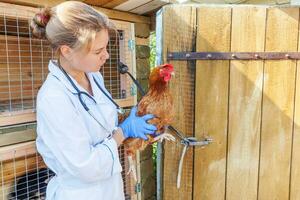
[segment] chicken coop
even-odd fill
[[[56,55],[51,49],[46,40],[37,39],[32,36],[29,28],[30,20],[41,8],[28,5],[18,5],[6,3],[0,3],[0,116],[0,198],[4,200],[9,199],[19,200],[20,199],[44,199],[46,190],[47,183],[54,173],[47,168],[42,159],[37,152],[34,141],[36,136],[36,118],[35,113],[37,92],[48,74],[48,64],[50,59],[56,59]],[[129,68],[129,72],[135,75],[136,71],[135,46],[135,38],[134,23],[115,19],[113,22],[116,27],[118,33],[111,33],[109,43],[107,48],[110,55],[109,59],[101,69],[105,84],[112,96],[121,107],[130,107],[136,104],[136,93],[135,88],[129,76],[118,73],[118,63],[121,62],[126,64]],[[119,149],[119,153],[123,170],[124,191],[127,199],[138,199],[138,193],[136,189],[136,184],[130,177],[125,175],[128,170],[127,159],[126,154],[122,145]],[[127,18],[131,16],[126,15]]]
[[[137,103],[137,89],[129,77],[118,73],[117,64],[119,60],[129,66],[129,71],[147,85],[149,62],[149,32],[155,29],[156,35],[156,64],[170,63],[174,66],[175,74],[170,83],[170,89],[174,97],[175,119],[169,132],[176,135],[176,130],[182,135],[174,142],[167,141],[158,146],[156,170],[156,183],[151,182],[149,177],[144,177],[146,172],[152,176],[153,168],[152,149],[147,149],[148,154],[137,154],[138,183],[134,183],[131,177],[125,175],[128,165],[125,151],[123,147],[119,149],[123,171],[124,188],[126,199],[219,200],[259,199],[264,200],[300,200],[300,142],[299,133],[300,115],[299,64],[300,54],[299,35],[300,31],[300,9],[290,3],[300,4],[297,0],[236,1],[232,0],[195,0],[190,4],[176,4],[161,6],[175,2],[171,0],[132,0],[94,1],[84,0],[112,19],[118,30],[118,34],[111,33],[108,49],[110,58],[102,69],[106,87],[121,107],[129,108]],[[35,113],[36,95],[48,72],[47,66],[50,59],[56,59],[46,40],[33,38],[29,30],[28,20],[43,7],[56,5],[63,0],[42,0],[38,2],[30,0],[17,0],[15,1],[1,1],[0,6],[0,178],[0,199],[6,200],[33,199],[43,199],[48,181],[54,174],[44,163],[35,148],[36,126]],[[212,139],[207,146],[188,146],[208,139]],[[259,2],[263,3],[276,2],[272,5],[251,5]],[[246,2],[250,4],[235,5],[221,4]],[[187,143],[187,139],[197,142]]]
[[[211,137],[214,141],[204,148],[199,147],[187,148],[182,166],[181,183],[179,189],[176,187],[178,168],[184,145],[178,141],[176,143],[166,142],[163,151],[161,182],[162,199],[191,199],[200,200],[204,199],[219,200],[255,199],[268,200],[278,199],[293,200],[300,199],[300,161],[299,150],[300,146],[299,127],[300,96],[299,63],[299,7],[291,6],[245,5],[167,5],[157,13],[156,26],[159,52],[158,59],[160,63],[168,62],[174,65],[175,73],[175,78],[171,83],[171,90],[174,96],[176,113],[174,127],[182,132],[187,136],[201,138]]]

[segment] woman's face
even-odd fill
[[[109,55],[107,51],[107,47],[109,40],[109,38],[108,31],[104,29],[102,30],[96,34],[95,40],[92,42],[91,47],[89,52],[84,52],[84,50],[74,51],[72,53],[71,59],[69,60],[72,67],[79,71],[86,72],[95,72],[99,71],[109,57]]]

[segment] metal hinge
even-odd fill
[[[135,191],[136,193],[140,193],[141,191],[141,183],[136,183],[135,187]]]
[[[130,51],[134,51],[135,49],[135,41],[131,39],[129,40],[128,41],[128,47]]]
[[[122,89],[121,92],[121,98],[124,99],[128,96],[126,95],[127,91],[124,89]]]
[[[124,39],[124,35],[123,31],[119,31],[119,39],[122,40]]]
[[[299,60],[300,58],[300,52],[168,52],[167,55],[167,59],[170,60]]]
[[[135,85],[133,83],[130,88],[130,94],[131,96],[135,96],[137,93],[137,89]]]

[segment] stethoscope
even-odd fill
[[[110,134],[108,137],[109,139],[111,136],[111,132],[113,131],[108,130],[97,118],[89,108],[86,104],[83,99],[83,96],[85,96],[92,100],[95,104],[97,104],[96,100],[89,94],[87,92],[83,91],[80,90],[76,85],[71,78],[67,73],[60,65],[58,62],[56,63],[60,69],[76,91],[76,93],[80,102],[83,107],[88,113],[97,123],[98,124]],[[102,93],[115,105],[117,110],[119,114],[123,114],[125,113],[124,109],[123,109],[107,94],[97,81],[93,75],[93,79],[95,83]]]

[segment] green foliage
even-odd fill
[[[150,63],[150,69],[154,68],[155,67],[156,53],[156,34],[155,32],[151,32],[150,35],[150,59],[149,57]],[[152,145],[152,156],[154,167],[154,173],[153,171],[155,178],[156,176],[156,167],[157,151],[157,143],[156,143]]]
[[[150,68],[153,69],[151,68],[155,67],[156,53],[156,34],[155,32],[151,32],[150,35],[150,59],[149,57],[150,63]]]

